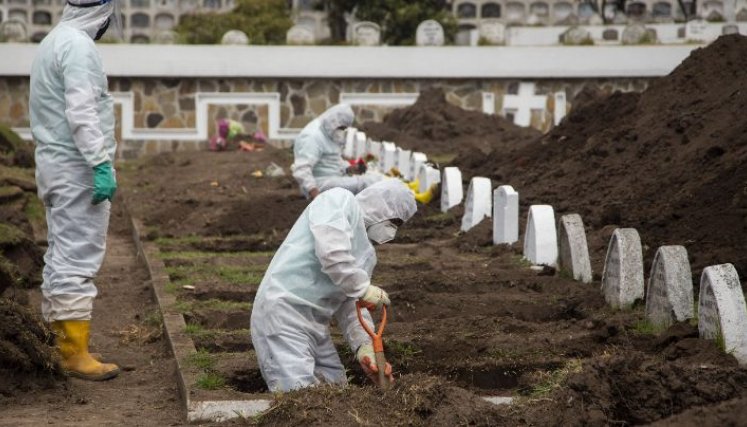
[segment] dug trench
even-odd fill
[[[283,395],[256,423],[280,426],[303,418],[319,425],[346,425],[366,422],[421,425],[454,422],[445,413],[459,414],[455,424],[566,425],[640,424],[661,420],[693,408],[728,408],[728,401],[747,396],[747,374],[731,356],[722,353],[715,343],[697,339],[697,327],[689,323],[678,324],[666,331],[655,331],[644,319],[642,307],[617,312],[606,307],[597,282],[582,285],[551,269],[534,271],[523,261],[518,247],[492,247],[489,221],[464,234],[459,233],[460,209],[444,214],[437,209],[438,200],[423,208],[400,230],[397,243],[379,246],[374,282],[389,291],[393,302],[385,335],[386,355],[395,367],[397,381],[393,390],[384,394],[367,384],[335,327],[332,332],[352,384],[342,392],[323,387]],[[176,294],[187,323],[187,331],[199,349],[189,363],[204,371],[198,384],[200,396],[248,396],[266,391],[251,343],[249,324],[252,300],[272,253],[306,205],[289,177],[254,178],[250,172],[264,169],[272,160],[287,169],[290,163],[286,152],[268,149],[262,153],[184,153],[164,155],[129,164],[122,173],[132,214],[142,219],[158,247],[171,278],[169,292]],[[481,400],[479,396],[515,396],[515,403],[509,407],[495,407]],[[370,406],[400,408],[386,415],[371,411]],[[401,399],[423,403],[419,405],[404,405]]]

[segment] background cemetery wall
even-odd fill
[[[117,107],[117,132],[122,156],[128,158],[164,151],[204,148],[207,139],[215,130],[215,119],[226,117],[241,121],[248,133],[260,130],[275,140],[289,142],[302,127],[329,107],[341,101],[353,103],[359,122],[383,119],[387,112],[413,102],[420,91],[435,86],[444,88],[449,101],[466,109],[503,113],[504,96],[517,94],[520,83],[530,83],[535,97],[547,96],[543,107],[532,106],[531,125],[542,130],[550,129],[554,120],[554,93],[564,93],[569,101],[585,86],[590,85],[606,90],[638,91],[644,89],[652,77],[669,73],[693,47],[665,48],[614,48],[613,55],[601,48],[556,48],[541,53],[531,47],[509,52],[513,48],[488,48],[466,49],[470,54],[459,59],[473,62],[444,62],[441,51],[448,48],[331,48],[300,48],[306,57],[298,57],[293,67],[283,66],[287,56],[268,69],[268,61],[278,58],[275,50],[248,48],[229,48],[227,57],[225,48],[218,47],[206,52],[181,48],[166,61],[148,58],[152,51],[135,46],[128,47],[129,61],[121,57],[122,50],[103,45],[102,54]],[[33,55],[33,47],[16,45],[14,65],[0,64],[0,122],[8,123],[28,139],[28,71]],[[577,71],[554,75],[546,67],[572,61]],[[381,62],[381,54],[391,55],[392,51],[402,55],[399,65]],[[208,67],[192,60],[207,57],[213,60]],[[636,56],[644,66],[629,67]],[[577,61],[584,61],[589,69],[579,68]],[[300,52],[291,48],[280,48],[287,53]],[[424,68],[422,60],[432,66]]]

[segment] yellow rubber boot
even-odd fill
[[[90,320],[66,320],[52,322],[50,326],[55,334],[55,340],[62,359],[60,365],[67,375],[85,380],[96,381],[108,380],[117,376],[120,372],[119,367],[113,364],[101,363],[90,355],[88,348],[90,329]]]
[[[414,180],[408,183],[407,184],[410,189],[416,192],[418,192],[417,191],[419,187],[419,180],[417,179]]]

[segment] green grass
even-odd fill
[[[566,268],[560,268],[558,271],[558,276],[561,278],[570,280],[574,280],[573,273],[569,270]]]
[[[189,355],[187,359],[187,364],[193,367],[204,370],[208,370],[213,368],[215,364],[215,360],[214,356],[207,351],[203,349]]]
[[[242,302],[213,299],[202,301],[178,301],[175,305],[176,310],[181,313],[188,313],[197,310],[234,311],[249,311],[252,307],[252,303],[248,302]]]
[[[513,260],[516,265],[520,267],[527,268],[531,267],[533,264],[527,259],[522,256],[524,255],[518,255],[518,254],[513,256]]]
[[[402,342],[398,341],[385,341],[385,351],[393,355],[399,359],[399,363],[405,364],[414,358],[423,351],[415,345],[411,343]]]
[[[159,309],[155,309],[146,314],[144,320],[144,324],[151,327],[160,328],[163,326],[163,318],[162,314]]]
[[[194,285],[198,280],[203,281],[216,278],[217,277],[230,284],[242,286],[246,285],[253,286],[257,286],[260,284],[267,266],[263,265],[239,266],[174,266],[166,267],[165,269],[172,282],[179,287],[186,285]]]
[[[258,252],[248,251],[226,252],[193,251],[163,251],[159,253],[159,257],[164,260],[193,260],[202,259],[225,258],[245,258],[270,257],[275,253],[270,251]]]
[[[569,375],[580,372],[582,368],[581,360],[576,359],[572,359],[565,364],[562,368],[546,372],[540,373],[541,377],[541,381],[533,386],[529,393],[529,397],[534,398],[540,398],[546,396],[556,389],[560,388],[568,377]]]
[[[721,330],[719,329],[714,339],[716,345],[721,351],[725,353],[729,353],[733,352],[733,349],[728,349],[727,351],[725,340],[725,338]]]
[[[196,386],[201,389],[206,390],[216,390],[225,387],[226,383],[225,378],[221,375],[217,373],[213,372],[205,372],[198,377],[196,381]]]
[[[659,333],[666,328],[659,326],[646,319],[642,319],[637,321],[633,326],[632,331],[638,334],[643,335],[655,335]]]
[[[27,203],[24,209],[25,215],[31,220],[40,220],[44,219],[45,215],[45,210],[44,206],[40,200],[36,196],[28,199]]]

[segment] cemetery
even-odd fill
[[[250,334],[250,314],[258,286],[275,252],[306,205],[290,173],[291,151],[268,145],[257,151],[174,151],[130,159],[117,166],[122,191],[113,221],[120,233],[132,236],[138,257],[155,295],[165,337],[176,360],[178,392],[190,422],[262,425],[641,425],[706,425],[716,419],[723,425],[743,423],[747,401],[747,313],[742,282],[747,275],[747,124],[742,118],[747,102],[747,38],[730,34],[691,54],[672,73],[650,81],[644,91],[604,93],[593,85],[579,92],[568,115],[545,134],[531,126],[531,88],[519,85],[517,94],[530,96],[512,107],[517,110],[512,120],[455,106],[441,87],[426,88],[412,105],[395,109],[375,121],[358,119],[346,136],[344,157],[368,159],[370,168],[388,172],[395,167],[406,180],[418,180],[420,192],[436,187],[435,198],[399,229],[395,242],[378,246],[374,283],[387,291],[393,300],[384,337],[386,355],[396,372],[395,386],[384,390],[370,386],[338,330],[331,331],[351,383],[347,388],[320,386],[279,395],[270,394],[261,376]],[[0,322],[0,362],[13,361],[14,336],[7,328]],[[377,44],[378,30],[365,22],[353,29],[359,46]],[[39,378],[47,354],[11,375]],[[3,177],[4,187],[29,192],[18,178]],[[0,195],[0,207],[22,197]],[[439,44],[436,36],[424,30],[425,43]],[[10,398],[21,391],[0,388],[0,395]],[[38,347],[44,336],[23,339]],[[4,254],[20,240],[6,239]],[[33,225],[23,230],[33,236]]]

